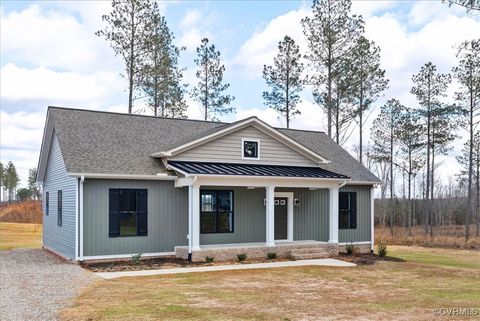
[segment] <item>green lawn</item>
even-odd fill
[[[439,317],[434,316],[433,310],[443,308],[480,308],[480,252],[442,249],[427,249],[415,247],[390,247],[391,255],[405,259],[407,262],[379,262],[374,265],[349,268],[317,267],[302,267],[262,270],[229,271],[161,276],[124,278],[106,281],[101,279],[77,297],[72,307],[61,312],[62,320],[257,320],[337,320],[375,319],[432,320]],[[466,317],[454,317],[455,320],[462,320]]]
[[[12,223],[0,222],[0,250],[9,250],[17,248],[40,248],[42,244],[42,224],[16,223]]]

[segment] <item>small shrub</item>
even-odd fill
[[[271,260],[273,260],[277,258],[277,253],[275,252],[269,252],[271,253],[267,253],[267,258]]]
[[[140,263],[140,260],[142,255],[143,254],[140,253],[132,255],[131,261],[133,262],[131,263],[138,264]]]
[[[240,253],[242,254],[238,254],[237,257],[238,261],[245,261],[247,257],[247,254],[245,253]]]
[[[377,252],[379,257],[383,257],[387,255],[388,253],[387,247],[386,243],[385,243],[380,240],[377,245]]]
[[[347,244],[346,247],[346,251],[348,255],[352,255],[356,253],[358,249],[357,248],[355,245],[351,244]]]
[[[206,256],[205,258],[205,262],[208,263],[213,263],[214,262],[214,258],[212,257]]]

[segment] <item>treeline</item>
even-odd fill
[[[480,112],[480,39],[462,42],[458,47],[458,65],[452,69],[452,74],[440,74],[431,62],[426,63],[412,78],[411,92],[417,99],[417,106],[407,107],[395,99],[388,100],[373,123],[371,134],[372,145],[368,153],[370,168],[376,172],[385,184],[381,188],[381,199],[385,199],[388,190],[390,200],[401,198],[408,201],[401,207],[407,226],[412,226],[414,217],[415,200],[421,198],[423,205],[420,212],[423,217],[422,221],[425,225],[425,232],[433,236],[433,227],[445,219],[438,208],[438,199],[444,197],[444,187],[439,181],[437,172],[441,170],[442,162],[438,161],[439,156],[448,154],[453,148],[452,143],[460,138],[457,133],[459,128],[463,129],[468,135],[461,154],[457,159],[463,169],[456,177],[456,191],[466,191],[464,209],[465,238],[468,240],[470,233],[469,227],[471,223],[480,223],[479,203],[480,133],[479,128]],[[393,226],[396,225],[397,201],[390,201],[390,206],[388,210],[390,214],[389,223],[393,235]],[[454,78],[459,85],[458,90],[453,97],[447,97],[447,89]]]
[[[0,161],[0,187],[7,192],[7,197],[8,202],[15,200],[22,200],[31,199],[36,200],[41,198],[41,192],[40,188],[36,182],[37,170],[36,168],[31,168],[29,171],[28,184],[28,188],[21,188],[17,190],[17,188],[21,180],[18,175],[16,168],[13,162],[9,161],[5,167]],[[7,201],[3,197],[5,197],[2,195],[2,201]]]
[[[364,133],[367,122],[377,101],[388,87],[390,82],[380,64],[381,48],[365,36],[363,16],[351,14],[351,0],[313,0],[311,15],[300,20],[308,47],[306,52],[302,52],[294,39],[287,34],[280,42],[272,65],[263,67],[263,76],[269,89],[262,94],[266,106],[277,111],[288,128],[291,122],[301,112],[297,107],[301,99],[300,93],[307,87],[311,91],[315,102],[326,117],[328,135],[342,146],[357,130],[356,152],[358,160],[374,172],[384,182],[380,192],[383,205],[389,197],[388,207],[382,207],[382,222],[391,226],[405,224],[411,226],[420,223],[425,224],[425,232],[433,236],[434,226],[446,221],[443,213],[438,207],[437,199],[442,197],[446,187],[441,184],[438,173],[444,169],[439,158],[451,151],[461,129],[466,133],[467,139],[458,160],[463,170],[455,175],[454,190],[465,193],[462,222],[466,225],[465,238],[469,239],[471,223],[480,223],[479,188],[480,139],[479,126],[480,77],[480,39],[460,39],[456,46],[458,62],[449,75],[439,73],[434,63],[426,62],[412,78],[411,94],[415,96],[417,103],[413,106],[406,106],[394,97],[388,97],[370,131],[370,143],[365,144]],[[132,112],[134,98],[145,97],[156,115],[166,117],[186,117],[185,95],[189,95],[201,104],[205,119],[218,120],[220,116],[235,112],[234,97],[228,94],[229,84],[222,79],[225,70],[220,53],[207,38],[202,39],[195,58],[197,83],[191,86],[183,83],[183,69],[178,64],[178,58],[184,48],[174,46],[174,36],[167,26],[166,18],[161,15],[156,2],[152,0],[113,0],[111,13],[102,17],[107,26],[95,34],[108,40],[116,55],[123,59],[129,92],[128,111]],[[447,1],[465,6],[469,10],[478,10],[478,2],[466,1]],[[447,97],[448,88],[454,80],[458,88],[453,97]]]

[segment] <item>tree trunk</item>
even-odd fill
[[[428,99],[427,114],[427,164],[426,177],[425,198],[427,204],[425,214],[425,234],[428,234],[430,225],[430,205],[429,201],[430,195],[430,156],[431,134],[431,112],[430,99]]]
[[[134,52],[135,30],[135,13],[134,15],[135,10],[136,9],[132,8],[131,17],[131,27],[132,25],[130,44],[130,51],[129,72],[128,74],[129,78],[129,92],[128,113],[130,114],[132,113],[133,101],[133,94],[134,78],[135,74],[134,67]],[[133,2],[131,6],[134,6]]]
[[[394,186],[393,165],[393,148],[394,132],[393,115],[391,115],[391,126],[390,131],[391,129],[390,138],[390,190],[391,204],[390,225],[390,231],[392,237],[394,234],[394,212],[395,208],[394,195]]]
[[[435,219],[435,212],[433,204],[434,196],[434,187],[435,159],[435,144],[434,146],[435,140],[434,132],[432,129],[432,154],[431,175],[431,180],[430,193],[431,191],[429,203],[430,231],[430,237],[434,238],[433,237],[433,231],[435,223],[434,221]]]
[[[467,213],[465,221],[466,226],[465,231],[465,241],[468,241],[470,234],[470,219],[472,215],[473,209],[473,192],[472,188],[473,170],[473,155],[474,137],[474,133],[473,131],[474,127],[473,120],[474,110],[473,97],[473,93],[470,89],[470,95],[469,126],[470,141],[469,152],[469,159],[468,182],[468,204]]]
[[[412,173],[412,169],[411,150],[409,147],[408,156],[409,165],[408,174],[408,230],[409,236],[412,236],[412,213],[411,194],[411,187]]]

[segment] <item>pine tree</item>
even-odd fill
[[[425,221],[425,233],[433,234],[432,227],[433,222],[432,209],[433,187],[434,179],[432,162],[433,142],[433,117],[435,113],[434,110],[441,105],[440,99],[446,95],[446,90],[451,79],[450,75],[437,73],[436,66],[429,62],[420,68],[420,72],[412,77],[414,84],[410,92],[415,95],[420,106],[419,113],[425,125],[426,137],[426,169],[425,198],[427,201],[427,207]]]
[[[465,180],[468,189],[468,183],[470,179],[470,172],[472,177],[472,191],[472,195],[475,191],[474,204],[474,210],[472,213],[472,217],[476,217],[476,236],[478,237],[480,234],[480,131],[477,131],[474,135],[473,143],[469,140],[466,141],[462,150],[462,154],[456,157],[457,160],[463,168],[460,173],[461,184],[463,184]],[[470,162],[470,151],[472,146],[473,148],[471,158]],[[470,222],[473,222],[472,218]],[[468,196],[468,190],[467,193]]]
[[[152,13],[152,0],[112,0],[112,11],[107,15],[103,15],[102,20],[108,23],[104,30],[99,30],[94,34],[107,40],[114,51],[116,56],[121,56],[125,65],[125,74],[121,76],[128,79],[128,91],[129,95],[128,102],[128,112],[132,114],[133,103],[135,91],[140,90],[141,83],[140,72],[146,58],[146,48],[145,43],[150,26]]]
[[[348,59],[348,74],[351,84],[350,91],[355,107],[356,120],[359,127],[359,160],[363,165],[363,128],[367,119],[364,114],[368,111],[383,91],[387,88],[389,80],[385,78],[385,70],[381,69],[380,64],[380,48],[363,36],[361,36],[357,41]]]
[[[397,145],[399,131],[402,118],[402,114],[405,108],[397,99],[389,99],[383,107],[381,107],[381,111],[373,123],[374,130],[371,133],[371,139],[373,143],[374,159],[379,163],[388,163],[390,172],[390,203],[391,207],[390,214],[390,230],[393,237],[394,217],[395,210],[394,205],[395,192],[394,183],[394,160],[398,152]]]
[[[146,49],[146,59],[142,67],[141,72],[142,88],[148,98],[148,104],[153,110],[155,116],[170,117],[185,117],[185,112],[187,107],[184,98],[184,87],[181,83],[183,72],[178,66],[178,58],[181,50],[173,44],[174,37],[167,25],[165,17],[161,15],[156,1],[152,7],[148,33],[145,43]]]
[[[16,189],[20,180],[17,173],[16,169],[14,165],[11,161],[9,161],[5,170],[4,179],[4,185],[8,191],[8,194],[9,202],[11,202],[15,194]]]
[[[475,40],[466,41],[461,44],[458,55],[460,59],[458,66],[453,68],[453,73],[460,85],[461,91],[456,93],[456,98],[459,104],[461,110],[465,116],[461,126],[468,131],[470,143],[468,161],[468,208],[465,222],[466,226],[465,233],[465,240],[469,240],[470,234],[469,227],[474,210],[473,183],[473,160],[474,148],[473,144],[474,140],[474,131],[480,120],[480,39]]]
[[[345,58],[351,50],[360,34],[363,30],[363,20],[360,16],[350,15],[351,4],[351,0],[314,0],[312,8],[313,12],[313,17],[307,17],[302,20],[302,24],[309,48],[309,52],[306,58],[309,59],[311,67],[316,71],[315,75],[309,77],[309,82],[315,87],[317,94],[320,97],[321,107],[327,115],[327,127],[328,135],[332,138],[332,132],[334,113],[336,107],[334,95],[336,80],[341,74],[341,67]]]
[[[290,122],[296,115],[301,114],[297,108],[300,98],[299,94],[303,88],[302,74],[304,67],[301,61],[301,55],[298,46],[292,38],[285,36],[283,40],[279,42],[277,55],[274,59],[274,66],[268,66],[264,65],[263,73],[263,77],[272,90],[263,92],[263,97],[265,101],[265,105],[275,110],[285,118],[286,122],[286,127],[289,128]]]
[[[417,112],[408,108],[405,108],[400,119],[398,135],[398,141],[400,146],[398,158],[406,166],[402,166],[403,172],[407,174],[407,188],[408,210],[407,225],[409,229],[409,235],[412,235],[413,204],[412,201],[412,182],[424,164],[424,158],[421,153],[424,147],[424,129],[420,122],[420,118]]]
[[[36,168],[32,168],[30,169],[29,170],[28,185],[28,189],[30,193],[31,198],[34,199],[39,199],[40,197],[40,190],[38,185],[36,182],[37,174],[37,170]]]
[[[235,112],[235,108],[229,105],[236,98],[225,93],[230,85],[227,83],[223,83],[223,75],[225,68],[220,59],[220,52],[216,50],[213,44],[209,46],[209,42],[208,38],[203,38],[201,44],[197,49],[198,58],[194,60],[198,68],[195,76],[200,80],[191,92],[192,98],[200,102],[203,108],[205,120],[218,120],[218,116],[229,114]]]

